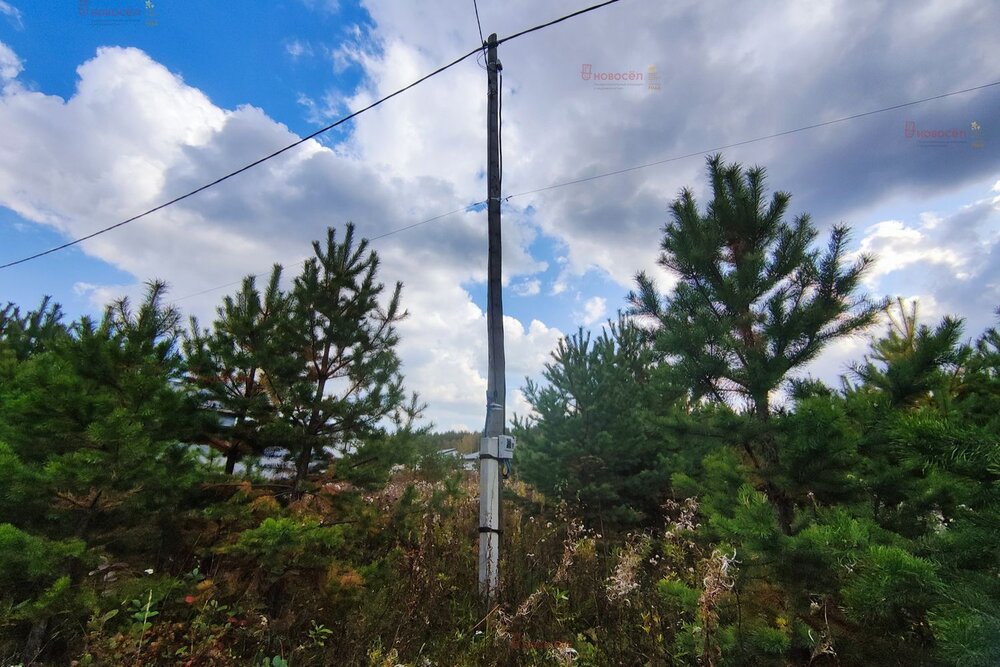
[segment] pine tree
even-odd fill
[[[641,331],[621,315],[596,337],[582,330],[560,341],[543,373],[546,384],[540,385],[528,380],[523,393],[536,415],[514,422],[520,443],[516,459],[519,474],[546,494],[567,501],[589,522],[600,527],[640,525],[655,519],[668,491],[669,473],[665,459],[671,452],[671,439],[648,428],[654,415],[670,410],[659,394],[650,348]]]
[[[184,345],[188,369],[188,381],[198,389],[210,410],[217,418],[206,422],[202,440],[226,456],[225,472],[232,475],[237,463],[246,455],[259,455],[268,444],[266,436],[267,427],[276,417],[276,406],[268,390],[268,373],[295,363],[294,350],[282,343],[289,338],[290,299],[280,288],[282,268],[275,265],[263,295],[257,287],[254,275],[245,278],[239,292],[224,299],[211,330],[201,331],[197,321],[192,319]]]
[[[629,295],[635,312],[656,322],[656,346],[663,358],[671,359],[695,396],[741,405],[757,424],[766,424],[772,413],[771,394],[783,385],[789,374],[815,358],[829,341],[861,331],[872,323],[884,304],[873,302],[859,292],[860,281],[873,259],[864,255],[848,266],[846,258],[849,233],[846,227],[834,226],[825,253],[812,249],[818,234],[808,215],[800,215],[790,223],[784,221],[791,195],[777,191],[766,201],[764,168],[743,169],[739,164],[725,164],[718,155],[707,160],[714,197],[702,214],[691,190],[685,188],[671,207],[672,219],[666,226],[659,263],[679,279],[673,293],[663,298],[651,278],[641,272],[637,277],[638,290]],[[778,461],[777,441],[762,428],[752,427],[742,443],[746,456],[761,477],[763,489],[776,508],[783,531],[790,532],[793,518],[792,501],[768,478]]]
[[[59,304],[52,303],[50,297],[45,296],[36,310],[29,311],[22,315],[19,307],[9,302],[0,312],[0,353],[12,356],[15,360],[22,361],[42,351],[49,345],[66,334],[67,330],[62,321],[63,313]]]
[[[903,300],[898,298],[896,308],[888,310],[889,324],[886,336],[874,343],[863,364],[856,365],[853,372],[867,385],[885,392],[894,405],[903,406],[930,401],[937,391],[938,398],[946,398],[953,388],[947,385],[970,352],[967,347],[959,344],[962,332],[962,321],[946,316],[933,331],[926,325],[918,325],[918,305],[915,300],[908,310]]]
[[[299,494],[313,464],[356,451],[363,446],[370,452],[376,440],[384,439],[386,423],[392,422],[404,430],[413,431],[412,423],[423,409],[415,395],[407,399],[403,392],[396,326],[405,316],[400,306],[401,284],[397,283],[390,294],[377,279],[379,259],[366,240],[355,240],[354,226],[348,223],[342,241],[331,227],[324,243],[313,242],[315,256],[306,262],[288,290],[281,287],[281,268],[276,265],[262,294],[251,277],[246,278],[238,294],[226,298],[210,331],[200,331],[194,321],[184,347],[188,355],[189,381],[200,390],[205,404],[232,421],[231,425],[216,424],[202,433],[202,439],[227,455],[227,471],[232,473],[238,460],[272,446],[288,452],[294,462],[294,493]]]
[[[60,631],[70,633],[81,624],[88,592],[83,584],[87,565],[94,565],[98,554],[113,558],[142,553],[144,561],[168,557],[176,546],[175,535],[179,507],[198,478],[192,458],[180,443],[193,432],[195,403],[180,389],[182,362],[176,346],[178,313],[163,304],[164,284],[150,283],[146,298],[134,309],[126,298],[109,305],[99,322],[85,317],[61,334],[56,326],[18,362],[6,367],[0,391],[0,481],[6,491],[2,503],[11,509],[0,528],[5,546],[47,553],[39,568],[50,568],[24,583],[15,601],[1,591],[4,625],[28,626],[25,659],[33,661],[56,621],[62,624]],[[18,561],[14,553],[0,554],[0,570],[12,571]],[[26,340],[20,332],[32,327],[15,327],[14,342]]]
[[[399,359],[395,351],[398,340],[396,325],[406,316],[400,307],[401,282],[396,284],[384,305],[380,302],[386,287],[376,279],[380,260],[365,238],[356,242],[353,224],[348,224],[342,241],[338,241],[335,230],[330,228],[324,243],[313,242],[315,257],[306,262],[292,289],[290,341],[300,355],[298,366],[271,374],[269,385],[284,420],[292,427],[287,442],[296,456],[295,485],[300,490],[314,458],[326,459],[334,447],[346,452],[366,436],[379,432],[379,421],[390,416],[405,401]]]
[[[927,647],[934,641],[937,653],[949,664],[989,665],[1000,658],[1000,616],[995,611],[1000,601],[997,527],[1000,523],[1000,437],[995,404],[984,412],[983,397],[991,395],[1000,366],[995,351],[996,331],[988,330],[972,347],[962,344],[962,321],[946,316],[935,327],[919,324],[915,304],[908,312],[901,303],[885,337],[873,343],[872,351],[856,370],[862,384],[848,389],[847,400],[858,406],[853,417],[860,421],[859,451],[863,457],[856,472],[869,497],[865,505],[880,528],[891,533],[895,548],[905,550],[908,558],[933,564],[933,588],[926,590],[927,574],[917,580],[878,551],[870,575],[848,584],[845,590],[849,607],[878,621],[873,631],[914,633]],[[879,616],[887,597],[893,600],[894,616]]]

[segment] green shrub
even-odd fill
[[[279,574],[295,567],[315,567],[325,565],[334,549],[343,543],[341,527],[325,527],[315,518],[298,519],[282,517],[278,518],[266,518],[258,527],[242,532],[234,544],[224,548],[224,552],[254,561],[272,573]]]

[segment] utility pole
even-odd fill
[[[499,495],[501,458],[509,460],[513,449],[513,440],[504,436],[505,420],[505,367],[501,273],[502,266],[501,245],[499,108],[498,70],[502,67],[497,60],[497,37],[494,32],[487,41],[488,105],[487,132],[488,229],[488,289],[487,298],[488,362],[487,412],[484,433],[480,447],[479,590],[486,601],[494,596],[498,585],[498,562],[500,539],[500,504]]]

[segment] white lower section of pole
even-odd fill
[[[479,586],[481,594],[491,599],[497,589],[498,581],[499,534],[499,483],[498,438],[482,438],[480,455],[486,455],[493,458],[480,458],[480,478],[479,482],[480,496],[479,571]]]

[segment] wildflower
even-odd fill
[[[144,569],[145,574],[150,575],[154,573],[154,569],[153,568],[149,568],[145,570]]]
[[[193,604],[196,600],[195,596],[191,595],[187,595],[184,599],[184,602],[188,604]]]

